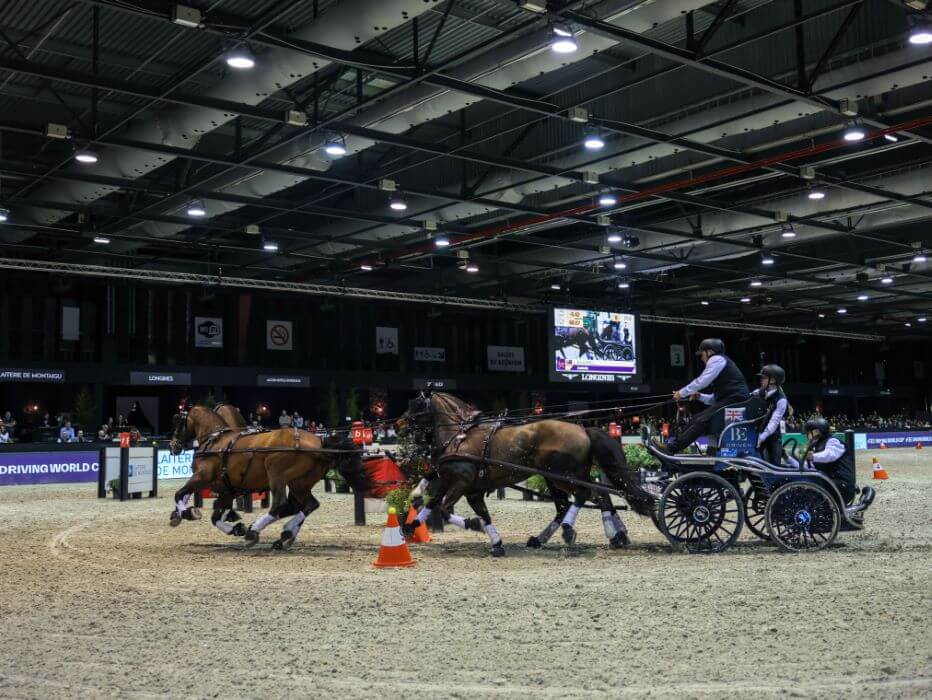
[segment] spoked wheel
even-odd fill
[[[634,359],[633,351],[630,347],[626,347],[622,349],[621,355],[621,359],[625,361],[630,361]]]
[[[661,531],[673,545],[684,545],[690,553],[714,553],[724,551],[738,539],[744,519],[744,509],[741,495],[734,485],[714,474],[697,472],[679,477],[664,490],[658,508],[658,517]]]
[[[763,540],[769,541],[770,539],[766,524],[766,515],[767,497],[762,494],[752,485],[744,492],[745,522],[754,535]]]
[[[766,524],[772,540],[785,550],[794,552],[819,550],[829,545],[836,537],[839,529],[840,515],[837,504],[830,494],[818,484],[804,482],[784,484],[774,492],[768,500],[766,511]]]
[[[622,360],[622,353],[619,348],[613,345],[606,347],[605,354],[606,359],[613,361],[618,361]]]

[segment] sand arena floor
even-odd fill
[[[508,546],[505,559],[491,559],[485,536],[450,529],[414,549],[419,565],[407,570],[375,570],[371,565],[381,537],[381,523],[353,528],[351,497],[326,494],[292,550],[282,553],[267,549],[280,528],[271,525],[257,548],[244,552],[240,539],[224,538],[204,521],[167,527],[173,483],[164,482],[160,499],[124,503],[95,500],[94,487],[8,487],[0,490],[0,566],[0,697],[288,697],[318,693],[346,698],[405,697],[721,697],[733,695],[823,697],[930,697],[932,683],[932,450],[879,452],[892,480],[881,483],[864,532],[842,534],[833,549],[811,555],[788,555],[749,539],[722,555],[700,556],[673,552],[647,519],[627,516],[634,545],[625,551],[609,551],[595,510],[582,513],[578,545],[526,551],[523,542],[552,516],[551,504],[491,500],[491,513]],[[871,459],[859,452],[863,479]]]

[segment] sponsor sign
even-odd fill
[[[685,346],[681,344],[670,344],[670,362],[672,367],[685,367]]]
[[[414,349],[414,361],[435,362],[445,363],[445,348],[439,347],[416,347]]]
[[[376,327],[376,354],[390,354],[399,355],[398,327]]]
[[[920,431],[886,432],[866,433],[864,442],[866,449],[879,449],[881,442],[888,448],[892,448],[905,447],[914,448],[920,441],[924,447],[932,447],[932,431],[926,430]],[[858,441],[856,436],[856,446]]]
[[[189,478],[193,475],[192,467],[194,450],[188,450],[178,455],[174,455],[168,450],[159,449],[157,452],[157,470],[159,479],[170,479]]]
[[[128,457],[128,493],[151,491],[153,487],[153,471],[155,470],[154,451],[152,447],[130,447]]]
[[[130,373],[130,385],[175,385],[188,386],[192,384],[191,373],[185,372],[178,372],[134,371]]]
[[[289,351],[293,349],[293,327],[291,321],[285,321],[267,320],[266,325],[266,345],[268,350],[284,350]]]
[[[555,308],[551,309],[548,370],[550,381],[559,382],[574,382],[619,383],[639,380],[638,347],[638,323],[636,314],[587,309]]]
[[[63,383],[65,380],[65,374],[64,370],[54,369],[26,369],[0,368],[0,381],[32,382],[53,383]]]
[[[500,371],[521,372],[525,371],[525,363],[524,348],[516,346],[506,346],[488,345],[487,352],[488,369],[494,371]]]
[[[99,463],[99,453],[96,449],[91,451],[13,452],[0,452],[0,485],[16,485],[27,484],[96,482],[98,477]]]
[[[195,317],[194,321],[195,341],[195,347],[208,348],[219,348],[223,347],[223,319],[219,317]]]
[[[456,381],[453,379],[432,378],[430,379],[413,379],[413,389],[426,392],[429,388],[434,390],[447,391],[456,389]]]
[[[310,387],[310,382],[309,376],[297,375],[277,375],[259,374],[257,377],[257,386],[302,387]]]

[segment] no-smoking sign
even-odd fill
[[[276,350],[292,350],[292,323],[289,321],[267,321],[267,349]]]

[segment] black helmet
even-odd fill
[[[696,353],[698,355],[705,350],[716,354],[724,354],[725,348],[723,341],[716,338],[707,338],[701,342]]]
[[[786,374],[783,368],[776,364],[768,364],[763,366],[756,376],[765,376],[774,381],[778,386],[782,386],[785,382]]]
[[[830,432],[830,427],[828,422],[823,416],[813,416],[805,422],[804,430],[807,435],[810,431],[814,431],[823,437],[829,436]]]

